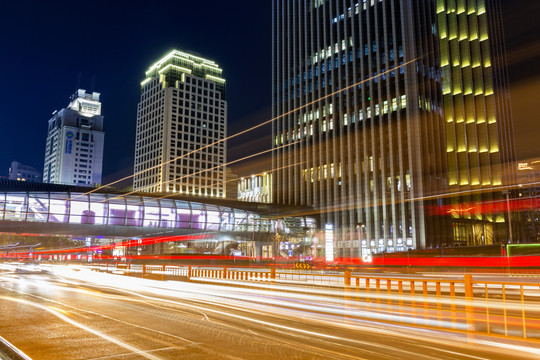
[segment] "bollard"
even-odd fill
[[[464,277],[464,282],[466,302],[466,318],[467,324],[469,328],[468,331],[474,331],[474,317],[473,296],[474,296],[473,292],[473,288],[472,275],[466,274]]]
[[[351,285],[351,274],[350,270],[346,270],[344,273],[344,283],[346,287],[350,287]]]
[[[350,300],[351,298],[349,294],[348,294],[351,290],[350,285],[351,287],[351,274],[350,270],[346,270],[344,273],[344,286],[345,296],[345,300]]]
[[[472,275],[468,274],[467,273],[464,277],[465,294],[466,298],[471,299],[472,299],[473,295],[472,279]]]
[[[227,279],[227,267],[223,267],[223,279]]]

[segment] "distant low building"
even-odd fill
[[[11,163],[11,167],[9,169],[9,179],[13,180],[33,182],[41,182],[42,177],[42,173],[33,167],[22,164],[15,160]]]
[[[238,183],[238,200],[244,201],[268,203],[272,203],[272,177],[271,173],[263,173],[241,178]]]

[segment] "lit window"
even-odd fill
[[[401,95],[401,108],[404,109],[406,108],[406,95]]]

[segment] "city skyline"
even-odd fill
[[[540,92],[539,0],[264,0],[260,1],[96,0],[88,2],[30,0],[21,2],[4,1],[0,9],[0,64],[4,71],[0,107],[2,113],[0,200],[0,358],[21,359],[353,359],[540,359],[538,291],[540,287],[540,131],[536,106]]]
[[[98,3],[99,16],[80,26],[78,20],[72,17],[79,10],[76,4],[61,1],[51,5],[36,2],[28,9],[16,4],[5,5],[3,30],[13,33],[13,37],[1,39],[7,54],[0,62],[7,69],[12,69],[7,76],[7,83],[12,85],[10,92],[3,96],[4,116],[14,120],[5,123],[6,130],[0,139],[7,149],[0,157],[6,177],[9,163],[14,159],[37,168],[41,167],[41,153],[45,143],[46,120],[54,110],[63,107],[68,94],[72,93],[79,87],[101,92],[107,117],[103,184],[132,173],[135,136],[139,75],[155,59],[174,48],[200,53],[221,64],[228,79],[229,135],[270,118],[271,94],[271,44],[271,4],[243,4],[244,8],[231,11],[228,4],[215,2],[204,18],[197,18],[151,31],[138,30],[131,20],[117,21],[127,3],[118,2],[113,5]],[[532,105],[524,102],[538,84],[528,79],[538,77],[538,69],[522,66],[533,63],[535,51],[534,36],[528,35],[537,25],[518,19],[532,17],[526,7],[519,9],[510,8],[508,1],[503,1],[506,33],[509,62],[516,135],[518,160],[540,155],[533,145],[535,133]],[[267,135],[262,141],[251,138],[230,142],[229,160],[254,149],[253,145],[270,147],[271,138]],[[11,110],[22,106],[27,90],[18,84],[28,82],[31,77],[41,80],[32,85],[41,96],[32,99],[32,110],[23,112]],[[145,13],[159,12],[159,6],[150,6],[140,2],[131,2],[130,12],[135,19]],[[63,26],[45,21],[48,14],[66,19]],[[62,43],[68,53],[73,53],[72,59],[55,50],[54,43]],[[25,142],[16,142],[6,134],[24,133]],[[168,2],[160,2],[171,7],[171,17],[181,6]],[[250,60],[245,62],[239,55],[241,50],[246,50]],[[186,30],[198,27],[199,31],[187,36]],[[215,32],[211,24],[218,24],[225,29]],[[115,159],[107,159],[107,153],[115,153]],[[182,6],[185,12],[195,5]],[[257,81],[253,80],[251,73],[257,74]],[[246,27],[253,31],[240,31]],[[196,23],[202,19],[202,26]],[[80,46],[84,43],[93,46]],[[19,125],[24,122],[24,129]]]

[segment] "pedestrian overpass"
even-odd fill
[[[107,188],[97,189],[63,185],[22,182],[2,179],[0,183],[0,233],[21,234],[42,234],[68,236],[76,238],[122,239],[145,238],[160,236],[205,235],[204,239],[209,239],[224,252],[225,246],[223,242],[230,241],[268,243],[275,242],[276,237],[293,242],[307,242],[316,232],[316,222],[311,208],[290,207],[217,198],[190,197],[177,194],[136,193]]]

